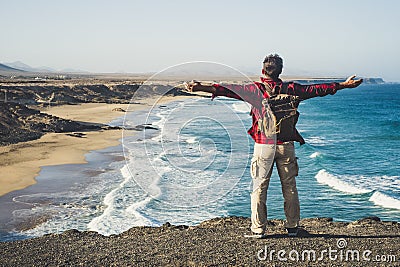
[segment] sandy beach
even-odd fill
[[[19,190],[36,183],[35,178],[40,172],[41,167],[48,166],[66,164],[79,164],[86,163],[85,158],[85,154],[93,150],[97,150],[112,146],[118,145],[119,141],[122,137],[122,130],[118,129],[114,130],[88,131],[77,136],[70,133],[49,133],[36,140],[9,145],[0,147],[0,196],[15,190]],[[124,116],[124,112],[116,109],[120,109],[130,112],[149,108],[155,103],[160,104],[179,99],[177,97],[167,96],[158,101],[157,98],[151,98],[141,99],[140,102],[131,104],[118,104],[88,103],[76,105],[65,105],[52,107],[43,109],[42,112],[62,118],[76,121],[99,124],[105,124],[119,117]],[[133,131],[125,131],[125,134],[133,134]]]

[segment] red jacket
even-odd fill
[[[303,100],[319,96],[325,96],[329,94],[334,95],[338,89],[339,83],[328,83],[305,85],[292,82],[283,82],[280,79],[276,81],[271,80],[261,77],[261,81],[243,85],[235,84],[214,84],[216,91],[212,98],[219,96],[223,96],[248,102],[252,107],[251,111],[252,117],[252,127],[247,131],[249,133],[256,143],[265,144],[273,143],[274,141],[267,138],[263,132],[258,129],[258,120],[264,116],[266,112],[262,104],[262,100],[269,97],[265,87],[267,83],[272,90],[273,88],[272,94],[284,94],[297,96],[302,100]],[[278,140],[278,144],[283,143]]]

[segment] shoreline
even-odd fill
[[[111,130],[86,131],[59,133],[48,133],[38,139],[0,147],[0,197],[5,195],[11,192],[23,189],[37,183],[36,178],[39,174],[42,167],[47,166],[70,164],[83,164],[87,163],[85,155],[91,151],[95,150],[99,150],[118,145],[122,137],[123,129],[109,129]],[[113,111],[113,109],[121,109],[127,112],[132,112],[151,108],[153,104],[157,105],[181,99],[186,97],[180,96],[170,96],[164,97],[160,100],[158,96],[154,96],[143,99],[139,99],[140,103],[124,104],[88,103],[76,105],[65,105],[52,107],[40,110],[41,112],[56,116],[65,119],[96,124],[107,124],[116,119],[122,117],[126,113],[119,111]],[[134,134],[134,130],[125,130],[124,135]]]

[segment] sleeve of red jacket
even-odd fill
[[[262,84],[256,82],[249,84],[244,85],[236,84],[214,84],[216,91],[211,98],[215,98],[217,96],[223,96],[240,100],[247,102],[253,106],[257,108],[261,107],[262,99],[265,98],[264,91],[265,90],[261,90]]]
[[[303,85],[292,82],[287,83],[283,83],[279,86],[275,86],[275,94],[283,94],[294,95],[298,96],[302,99],[307,99],[319,96],[325,96],[329,94],[334,95],[338,89],[338,83],[327,83],[319,84]]]

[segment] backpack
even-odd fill
[[[284,142],[291,141],[296,141],[301,143],[299,144],[305,144],[304,140],[298,132],[296,128],[297,121],[300,114],[297,110],[301,100],[298,96],[283,94],[274,94],[274,90],[266,83],[264,83],[266,91],[270,97],[263,99],[262,103],[266,111],[262,120],[259,120],[259,129],[265,133],[268,136],[276,135],[277,140]]]

